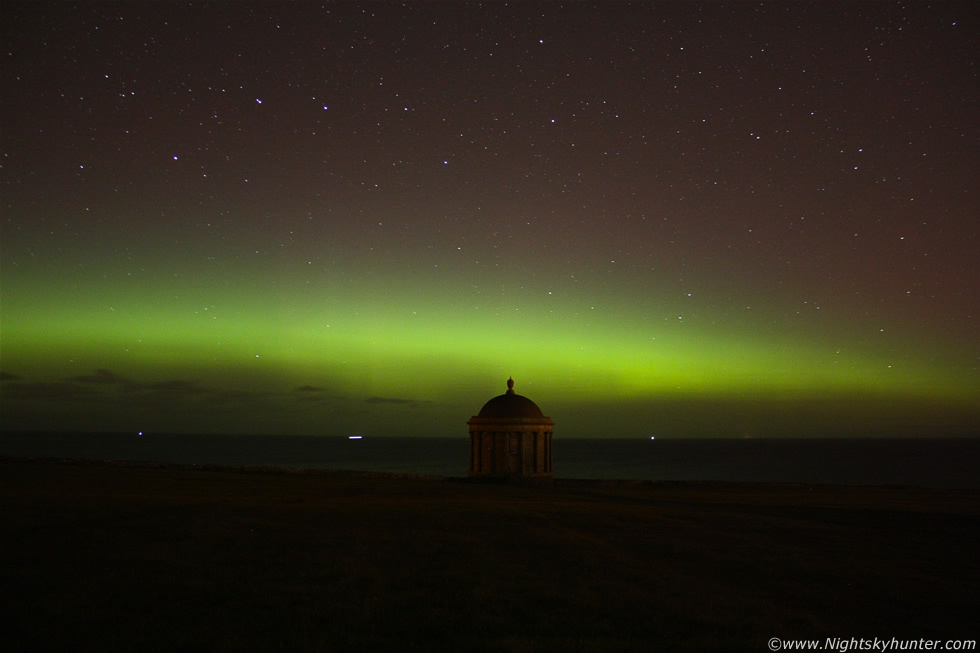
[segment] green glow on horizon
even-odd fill
[[[957,347],[875,330],[846,313],[796,316],[775,298],[747,309],[725,295],[690,297],[666,285],[654,291],[611,280],[566,282],[487,275],[381,274],[356,266],[304,275],[294,266],[263,266],[221,274],[186,266],[175,272],[160,262],[144,262],[135,281],[118,261],[85,275],[40,273],[4,266],[0,335],[2,371],[21,379],[3,385],[22,393],[0,403],[6,422],[31,424],[34,414],[55,428],[146,429],[219,432],[415,434],[464,435],[461,424],[512,375],[520,391],[562,422],[562,436],[626,436],[637,429],[694,436],[781,433],[872,432],[882,426],[940,422],[955,428],[977,422],[977,371]]]
[[[782,329],[759,329],[759,321],[732,321],[710,307],[691,311],[653,298],[638,303],[626,292],[614,297],[595,297],[574,289],[537,290],[509,287],[487,297],[469,292],[465,283],[421,286],[406,279],[390,284],[316,282],[310,290],[293,281],[283,288],[255,274],[256,283],[217,288],[188,279],[127,288],[124,283],[80,283],[68,289],[52,286],[29,293],[9,293],[3,304],[4,370],[20,375],[36,370],[66,376],[101,368],[146,378],[193,376],[225,387],[319,384],[326,378],[354,393],[440,399],[453,395],[459,378],[496,377],[512,374],[550,388],[551,395],[613,398],[694,395],[790,396],[811,393],[862,393],[968,400],[976,394],[971,370],[890,354],[887,347],[855,346],[853,334],[818,330],[819,340],[806,340]]]

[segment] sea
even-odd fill
[[[980,438],[971,437],[935,438],[719,439],[666,438],[606,439],[554,439],[553,464],[555,478],[660,481],[785,482],[816,484],[910,486],[933,488],[980,489]],[[0,456],[15,457],[235,466],[347,470],[465,478],[468,472],[469,437],[362,437],[219,435],[112,433],[1,433]]]

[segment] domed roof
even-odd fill
[[[544,418],[542,411],[535,403],[526,397],[516,394],[513,389],[514,382],[512,378],[507,381],[508,389],[506,393],[490,399],[481,410],[478,417],[483,418]]]

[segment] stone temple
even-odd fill
[[[468,421],[470,440],[470,458],[469,477],[474,478],[551,481],[552,477],[552,440],[553,420],[545,416],[537,405],[526,397],[516,394],[513,389],[514,383],[512,378],[507,381],[507,393],[492,398],[484,405],[479,414]]]

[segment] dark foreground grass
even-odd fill
[[[331,473],[284,473],[24,462],[0,461],[2,513],[0,548],[5,650],[199,650],[640,651],[767,650],[768,638],[977,638],[980,491],[702,483],[608,484],[565,481],[550,487],[492,486],[444,480]]]

